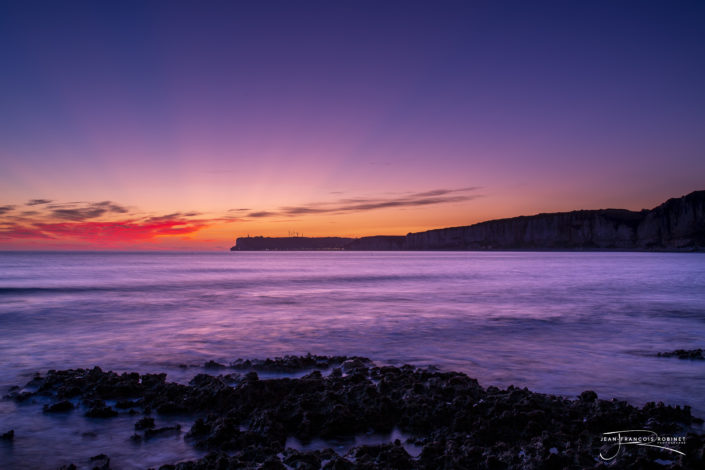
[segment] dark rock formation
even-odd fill
[[[135,423],[135,430],[139,430],[150,429],[155,427],[155,423],[154,418],[150,417],[144,417]]]
[[[45,405],[43,409],[45,413],[58,413],[70,411],[74,409],[74,404],[67,400],[65,400],[49,405]]]
[[[545,214],[490,221],[469,226],[441,229],[407,235],[405,248],[413,250],[450,249],[484,250],[491,249],[611,249],[642,250],[692,250],[705,248],[705,191],[697,191],[681,198],[671,199],[654,209],[637,212],[614,209]]]
[[[179,434],[181,431],[181,424],[177,424],[174,426],[157,428],[153,429],[150,428],[145,430],[145,439],[149,439],[157,436],[161,436],[173,434]]]
[[[86,417],[95,418],[110,418],[118,416],[118,412],[109,406],[107,406],[103,400],[91,400],[87,403],[89,403],[90,408],[85,414]]]
[[[367,361],[369,365],[369,360],[365,358],[341,356],[323,356],[308,354],[305,356],[291,356],[277,357],[273,359],[269,358],[264,360],[256,359],[239,359],[233,362],[230,367],[241,370],[251,370],[273,372],[293,372],[311,369],[316,369],[321,370],[330,368],[334,366],[340,365],[349,360]]]
[[[274,238],[257,236],[253,237],[238,238],[236,242],[236,246],[232,247],[230,251],[263,251],[267,250],[282,251],[303,251],[326,250],[341,250],[354,239],[350,238],[334,237],[320,237],[316,238],[306,237],[278,237]]]
[[[92,470],[110,470],[110,458],[104,454],[100,454],[90,458],[90,461],[92,466]]]
[[[678,359],[693,360],[705,360],[704,350],[700,348],[699,349],[687,350],[679,349],[674,351],[666,352],[662,352],[657,354],[658,357],[677,357]]]
[[[369,236],[356,239],[345,246],[344,250],[357,251],[387,251],[402,250],[405,248],[406,236]]]
[[[177,410],[195,420],[185,439],[197,448],[211,452],[200,460],[161,466],[163,470],[197,470],[218,468],[301,469],[426,469],[497,468],[655,468],[688,469],[705,468],[705,434],[693,432],[703,421],[690,415],[690,409],[650,402],[640,409],[623,401],[599,399],[595,392],[585,391],[576,399],[542,394],[511,386],[504,390],[494,387],[484,388],[466,374],[411,367],[378,367],[365,358],[346,359],[328,376],[316,370],[300,378],[261,379],[252,371],[234,386],[227,385],[221,378],[199,373],[188,386],[167,382],[164,374],[117,374],[94,368],[50,372],[37,380],[38,390],[31,393],[60,400],[70,395],[90,404],[103,399],[133,399],[144,412],[154,409],[159,415]],[[374,432],[384,434],[396,428],[410,436],[405,443],[399,441],[357,446],[340,455],[331,448],[301,452],[285,446],[289,436],[305,443],[315,438],[332,439]],[[679,448],[685,456],[653,447],[609,445],[600,440],[606,431],[645,429],[664,436],[686,436]],[[181,432],[180,425],[151,429],[153,422],[145,419],[145,439]],[[271,360],[269,364],[307,364],[314,358],[323,363],[340,363],[337,358],[324,361],[318,356]],[[601,451],[619,452],[617,459],[609,464],[598,459]],[[93,463],[108,469],[109,458],[99,455]],[[409,455],[404,443],[420,450],[418,456]],[[143,438],[136,433],[132,439],[139,442]]]
[[[689,251],[705,249],[705,191],[697,191],[679,198],[671,199],[653,209],[637,212],[619,209],[585,210],[561,213],[550,213],[489,221],[467,226],[438,229],[398,236],[378,236],[355,239],[337,238],[306,238],[302,237],[276,238],[255,237],[239,238],[232,250],[380,250],[589,250],[656,250]]]

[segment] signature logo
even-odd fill
[[[599,455],[602,460],[607,461],[615,459],[619,454],[623,446],[633,445],[643,447],[648,447],[657,448],[682,455],[686,454],[669,446],[685,444],[685,437],[677,436],[659,436],[656,432],[649,430],[623,430],[602,433],[601,441],[606,451],[604,454],[601,450]]]

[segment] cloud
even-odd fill
[[[182,235],[195,232],[206,226],[204,221],[195,222],[179,219],[151,221],[140,221],[88,222],[73,223],[69,222],[36,224],[36,229],[42,233],[51,237],[118,242],[145,240],[164,235]]]
[[[46,199],[30,199],[26,204],[27,206],[31,206],[48,204],[54,201]]]
[[[233,222],[232,217],[228,219],[202,217],[201,213],[196,211],[167,213],[162,215],[131,211],[127,208],[112,201],[55,203],[50,201],[33,199],[26,205],[33,206],[32,210],[23,211],[20,215],[10,214],[2,215],[13,210],[14,206],[0,206],[0,239],[49,239],[67,241],[88,241],[97,245],[135,242],[148,240],[164,236],[186,236],[216,223]]]
[[[4,224],[0,229],[0,239],[32,239],[30,238],[48,239],[52,238],[51,236],[42,232],[31,226],[24,226],[17,224]]]
[[[160,236],[182,235],[194,233],[208,225],[207,221],[191,221],[179,219],[157,221],[135,221],[129,220],[105,222],[89,221],[73,222],[39,223],[31,225],[7,225],[0,228],[0,239],[34,238],[45,239],[66,239],[91,241],[97,244],[105,243],[130,242],[148,240]]]
[[[79,221],[97,218],[107,214],[124,214],[128,212],[127,209],[110,201],[102,201],[104,202],[90,203],[79,205],[75,203],[52,205],[48,207],[52,210],[51,215],[55,218],[62,220]]]
[[[284,217],[319,214],[343,214],[368,211],[389,208],[408,208],[468,201],[482,196],[475,192],[481,188],[475,187],[466,187],[453,189],[439,189],[385,198],[349,198],[328,202],[318,202],[297,206],[284,206],[274,210],[257,211],[247,214],[247,218]]]
[[[160,237],[178,236],[182,238],[216,224],[250,221],[272,218],[289,218],[308,215],[327,214],[340,215],[392,208],[401,209],[454,203],[472,200],[482,196],[476,187],[461,188],[439,189],[413,193],[400,193],[376,197],[350,197],[299,205],[283,206],[269,210],[233,209],[217,214],[206,214],[196,211],[161,213],[148,213],[124,206],[111,201],[58,203],[44,199],[33,199],[24,205],[32,206],[32,210],[25,210],[15,214],[16,205],[0,205],[0,240],[24,239],[49,240],[88,243],[96,246],[147,241]]]
[[[254,218],[260,218],[274,216],[278,215],[279,214],[275,212],[265,211],[260,211],[256,212],[252,212],[248,214],[247,213],[247,217]]]

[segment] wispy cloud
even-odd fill
[[[37,231],[53,238],[64,238],[118,242],[145,240],[164,235],[183,235],[193,233],[205,227],[206,223],[202,221],[197,222],[178,219],[156,221],[123,221],[107,222],[51,223],[37,224],[35,227]]]
[[[79,221],[98,218],[106,214],[123,214],[128,213],[128,209],[110,201],[102,201],[104,202],[86,203],[79,203],[57,204],[47,206],[51,211],[51,215],[55,218],[62,220]]]
[[[322,214],[343,215],[392,208],[401,209],[461,202],[475,199],[482,196],[476,187],[437,189],[422,192],[389,194],[376,197],[349,197],[298,205],[289,205],[272,208],[254,209],[245,208],[233,209],[220,213],[208,213],[192,211],[149,213],[110,201],[90,202],[57,202],[46,199],[33,199],[21,206],[10,204],[0,206],[0,240],[24,240],[31,239],[88,243],[96,245],[117,245],[152,240],[158,237],[178,236],[185,237],[211,226],[221,224],[279,218],[283,219]]]
[[[261,218],[275,216],[279,214],[277,212],[265,211],[259,211],[257,212],[252,212],[248,214],[247,213],[247,217],[252,218]]]
[[[48,204],[54,201],[46,199],[30,199],[26,204],[27,206],[31,206]]]
[[[305,205],[285,206],[272,210],[257,211],[248,213],[245,217],[252,218],[279,217],[292,217],[304,215],[323,214],[345,214],[389,208],[407,208],[434,205],[467,201],[481,197],[477,192],[480,187],[467,187],[452,189],[439,189],[385,198],[347,198],[324,202],[315,202]]]
[[[194,233],[215,223],[230,222],[235,221],[232,217],[227,220],[217,217],[210,218],[204,216],[199,212],[176,212],[164,214],[146,214],[111,201],[55,203],[46,199],[32,199],[24,206],[32,206],[32,210],[15,211],[16,206],[10,205],[0,206],[0,239],[43,239],[91,241],[98,244],[143,241],[162,236],[182,236]]]

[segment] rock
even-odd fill
[[[350,374],[358,372],[366,372],[370,365],[370,361],[365,358],[354,358],[346,360],[342,363],[341,367],[343,372]]]
[[[254,359],[239,359],[231,363],[230,367],[241,370],[254,370],[264,372],[296,372],[309,369],[320,370],[327,369],[342,363],[350,358],[343,356],[321,356],[308,354],[305,356],[289,356],[270,358],[264,360]]]
[[[75,408],[74,404],[69,401],[65,400],[49,405],[44,405],[43,410],[46,413],[59,413],[71,411]]]
[[[0,435],[0,440],[6,441],[10,441],[10,442],[14,440],[14,434],[15,436],[14,430],[10,430]]]
[[[120,400],[122,401],[118,401],[115,405],[116,408],[121,409],[126,409],[135,408],[139,406],[138,402],[129,400]]]
[[[155,425],[154,418],[150,417],[144,417],[135,423],[135,429],[138,430],[149,429],[154,428]]]
[[[204,368],[206,369],[215,370],[225,369],[227,367],[224,365],[216,362],[212,360],[210,360],[204,364]]]
[[[697,349],[689,350],[678,349],[670,352],[662,352],[657,354],[658,357],[677,357],[678,359],[691,360],[705,360],[704,350],[701,348]]]
[[[92,466],[92,470],[110,470],[110,458],[104,454],[100,454],[90,458],[90,461]]]
[[[299,378],[260,378],[252,368],[231,387],[225,377],[199,374],[187,385],[166,382],[165,374],[140,375],[108,373],[99,369],[53,371],[35,382],[37,391],[30,396],[50,397],[59,403],[71,394],[92,410],[110,410],[103,397],[120,396],[146,411],[177,411],[195,420],[184,439],[192,446],[210,452],[205,458],[164,467],[176,470],[203,470],[215,468],[294,468],[357,469],[520,468],[589,468],[598,465],[595,459],[601,433],[611,429],[650,429],[660,435],[682,435],[699,423],[688,408],[649,403],[640,408],[618,400],[600,400],[594,391],[584,391],[577,399],[541,394],[513,386],[503,389],[493,386],[485,388],[465,374],[404,366],[377,366],[363,358],[346,358],[327,376],[317,369]],[[305,443],[315,439],[352,438],[369,432],[387,435],[396,428],[414,438],[410,442],[422,449],[417,459],[411,457],[400,442],[353,447],[343,458],[329,449],[302,452],[284,448],[288,438],[294,437]],[[668,456],[673,469],[703,468],[705,434],[692,434],[683,448],[687,456]],[[155,428],[153,417],[145,416],[135,423],[135,429],[144,431],[144,437],[134,433],[133,442],[181,433],[180,425]],[[646,468],[646,462],[653,466],[659,450],[645,450],[631,445],[620,458],[625,468]],[[307,367],[314,363],[330,366],[339,359],[323,360],[315,355],[283,360],[250,361],[249,366],[269,364],[264,367]]]
[[[256,372],[252,371],[245,374],[244,379],[245,381],[250,382],[255,382],[259,380],[258,374]]]
[[[170,434],[177,434],[181,432],[181,424],[177,424],[174,426],[168,427],[164,427],[153,429],[146,429],[145,434],[145,439],[149,439],[158,436],[162,436]]]
[[[88,412],[84,413],[86,417],[93,418],[110,418],[118,416],[118,412],[108,406],[102,405],[92,407]]]

